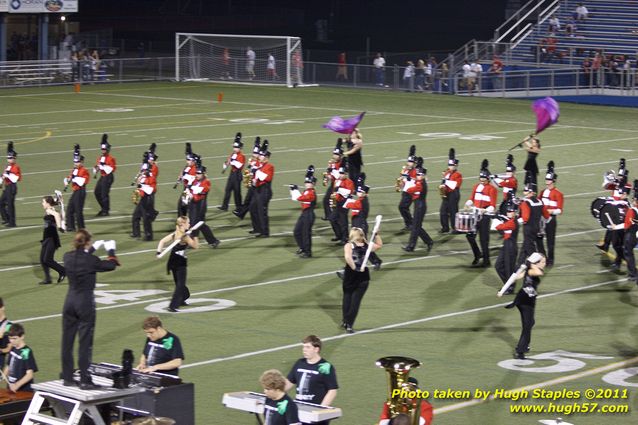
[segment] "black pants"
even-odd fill
[[[17,193],[17,184],[10,184],[5,186],[2,194],[0,197],[0,214],[4,223],[5,221],[9,226],[14,227],[16,226],[15,204],[15,200]]]
[[[296,223],[294,230],[294,238],[300,250],[311,255],[312,249],[312,229],[315,219],[315,215],[312,207],[303,210]]]
[[[93,339],[96,316],[95,303],[92,291],[87,294],[76,295],[72,292],[67,295],[64,306],[63,313],[63,329],[61,350],[62,366],[62,378],[66,380],[72,380],[73,376],[74,364],[73,348],[76,335],[78,336],[79,342],[79,367],[82,381],[87,382],[91,379],[88,370],[92,355]]]
[[[401,199],[398,208],[401,215],[403,219],[405,227],[409,228],[412,226],[413,218],[410,212],[410,207],[412,203],[412,196],[405,192],[401,192]]]
[[[553,264],[554,260],[555,244],[557,224],[557,220],[555,216],[552,216],[551,220],[546,223],[545,230],[545,236],[538,239],[538,244],[539,252],[543,253],[546,257],[549,264]],[[545,251],[544,246],[543,239],[545,239],[547,243],[547,251]]]
[[[324,211],[324,218],[328,220],[331,214],[330,201],[330,196],[332,195],[333,191],[333,187],[331,181],[328,185],[327,189],[322,202],[323,207]]]
[[[517,307],[520,313],[521,319],[522,329],[521,333],[516,349],[516,353],[524,353],[528,351],[531,340],[531,335],[532,329],[535,323],[534,315],[535,307],[531,305],[525,304],[517,304]]]
[[[85,228],[83,209],[85,201],[86,195],[86,189],[83,187],[73,192],[69,204],[67,208],[66,217],[66,223],[67,231],[73,231],[77,229]]]
[[[95,197],[97,201],[101,208],[101,212],[108,213],[110,209],[110,199],[109,197],[110,189],[114,181],[114,177],[112,173],[107,175],[100,177],[96,185],[94,192]]]
[[[199,234],[200,229],[208,244],[212,244],[218,241],[214,235],[210,227],[206,223],[207,201],[206,199],[203,199],[199,201],[191,201],[188,206],[188,210],[189,220],[191,225],[195,225],[198,221],[204,221],[204,224],[200,228],[193,231],[191,235],[193,237],[197,237]]]
[[[517,246],[516,241],[510,238],[511,239],[504,240],[503,245],[496,260],[495,267],[497,273],[504,284],[515,271],[517,255]]]
[[[335,237],[344,242],[346,242],[348,238],[348,213],[347,209],[343,208],[344,202],[337,202],[334,209],[333,209],[329,218],[332,228],[335,234]]]
[[[269,237],[269,224],[268,209],[270,200],[272,197],[272,191],[269,183],[256,188],[252,203],[251,201],[252,206],[250,211],[253,224],[253,229],[258,233]]]
[[[136,206],[132,218],[132,234],[138,238],[140,235],[140,222],[142,219],[144,231],[146,239],[152,240],[153,236],[152,222],[153,222],[155,216],[154,201],[154,195],[144,195],[140,200]]]
[[[616,258],[614,262],[617,266],[620,266],[624,258],[624,254],[623,250],[625,231],[622,229],[618,230],[614,230],[610,233],[612,233],[612,245],[616,253]]]
[[[489,252],[489,244],[490,218],[484,215],[483,215],[477,223],[477,231],[480,241],[481,248],[480,251],[476,241],[477,233],[468,233],[466,237],[470,245],[474,255],[474,258],[477,259],[482,257],[484,264],[489,263],[490,259]]]
[[[603,245],[603,249],[605,252],[608,251],[610,245],[612,240],[612,233],[608,228],[605,233]]]
[[[433,241],[429,234],[424,230],[422,226],[423,220],[427,210],[426,203],[424,199],[417,199],[414,203],[414,214],[412,218],[412,222],[410,228],[410,237],[408,242],[407,247],[408,248],[414,249],[417,242],[417,238],[421,238],[421,239],[426,245],[430,245]]]
[[[177,204],[177,209],[176,209],[178,218],[179,217],[184,216],[187,216],[189,207],[182,202],[182,197],[183,191],[182,193],[178,199]],[[193,224],[195,223],[190,223]]]
[[[636,265],[634,253],[634,248],[637,242],[636,233],[638,226],[634,225],[625,231],[624,240],[624,257],[627,265],[628,275],[630,277],[636,277],[637,275]]]
[[[64,267],[58,263],[54,259],[54,255],[56,250],[55,241],[51,238],[45,238],[41,244],[40,263],[43,269],[46,282],[51,282],[50,271],[49,273],[50,268],[54,269],[59,275],[63,274],[65,271]]]
[[[368,289],[369,281],[360,282],[360,283],[353,287],[346,287],[346,283],[344,280],[343,291],[342,308],[343,322],[351,327],[354,325],[361,303],[363,297]]]
[[[535,252],[540,251],[537,244],[539,239],[537,233],[538,233],[537,229],[526,229],[527,225],[523,225],[523,230],[524,234],[522,246],[519,255],[517,263],[517,267],[520,267],[531,254]]]
[[[247,189],[247,192],[241,207],[237,208],[237,216],[242,220],[245,216],[250,210],[251,203],[253,199],[255,190],[255,188],[251,186]]]
[[[175,286],[175,287],[169,306],[169,308],[177,309],[183,305],[186,300],[190,297],[190,292],[186,286],[187,270],[187,266],[171,269]]]
[[[241,191],[241,184],[243,180],[242,171],[233,171],[228,177],[223,200],[221,208],[228,209],[228,207],[231,195],[232,193],[234,200],[236,210],[242,206]]]
[[[441,227],[443,232],[447,232],[451,229],[454,230],[456,213],[458,212],[458,205],[460,197],[460,193],[459,190],[455,190],[449,193],[448,193],[447,197],[442,199],[440,210],[440,219]]]

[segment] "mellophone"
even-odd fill
[[[246,391],[225,393],[223,397],[222,402],[226,407],[251,413],[256,415],[264,413],[264,406],[266,398],[264,394]],[[323,406],[306,402],[295,400],[298,410],[299,420],[304,423],[314,423],[338,418],[342,416],[341,408]]]

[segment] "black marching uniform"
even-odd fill
[[[414,251],[418,237],[426,244],[429,252],[433,245],[433,241],[429,234],[423,228],[423,221],[427,211],[426,197],[428,189],[426,180],[425,179],[416,181],[415,185],[405,191],[411,198],[414,205],[414,209],[410,229],[410,237],[407,245],[403,249],[409,252]],[[417,160],[420,164],[416,169],[417,175],[425,175],[425,171],[422,167],[423,160],[420,156]]]
[[[61,247],[56,221],[54,216],[47,213],[44,217],[44,228],[41,242],[40,263],[43,269],[45,278],[43,282],[40,282],[46,284],[51,283],[51,279],[49,270],[53,269],[59,274],[58,281],[59,283],[65,274],[65,268],[54,260],[54,255],[56,250]]]
[[[362,154],[362,148],[351,154],[347,157],[348,171],[348,176],[354,183],[357,179],[361,173],[361,169],[363,165]],[[349,138],[346,143],[347,147],[347,150],[351,150],[354,146],[354,144]]]
[[[455,168],[459,165],[459,160],[455,158],[455,152],[454,148],[449,148],[448,168],[445,172],[440,186],[444,186],[439,188],[442,195],[442,201],[439,212],[441,228],[440,233],[446,233],[450,231],[450,227],[455,232],[455,220],[460,198],[460,190],[463,179],[461,173]],[[450,167],[456,167],[451,170]]]
[[[505,308],[512,308],[516,306],[520,313],[522,328],[521,334],[515,350],[518,358],[524,358],[524,353],[528,352],[531,339],[531,335],[532,329],[535,324],[535,320],[534,315],[535,311],[537,290],[540,280],[540,276],[530,276],[526,270],[523,281],[523,285],[517,294],[513,302]]]
[[[519,258],[517,264],[519,266],[524,263],[526,259],[533,253],[539,251],[538,244],[539,238],[540,222],[543,216],[543,205],[541,201],[537,199],[536,194],[532,197],[523,199],[520,206],[521,217],[518,219],[518,223],[523,225],[523,243],[519,254]],[[532,187],[526,184],[526,191]],[[535,184],[531,183],[535,192]]]
[[[206,241],[210,247],[215,248],[222,242],[215,237],[212,230],[206,222],[207,202],[207,198],[210,187],[210,181],[204,175],[201,180],[195,179],[189,190],[193,196],[188,205],[189,222],[194,225],[200,221],[205,222],[199,229],[195,229],[192,233],[191,237],[198,237],[200,228]],[[197,169],[197,175],[203,175],[206,173],[206,167],[201,166],[201,163]]]
[[[275,171],[274,167],[270,162],[271,153],[268,149],[268,140],[264,140],[259,153],[260,157],[259,168],[254,172],[253,184],[255,187],[254,195],[252,200],[250,209],[251,219],[254,234],[258,237],[270,237],[268,208],[272,195],[272,182]],[[269,159],[264,163],[265,157]]]
[[[73,192],[67,207],[66,218],[66,227],[69,232],[74,231],[85,227],[83,210],[86,197],[86,186],[90,179],[88,170],[83,166],[84,156],[80,155],[80,145],[76,144],[74,148],[74,168],[69,176],[64,180],[65,184],[65,191],[70,183]],[[78,163],[79,167],[75,167]]]
[[[397,183],[397,191],[401,191],[401,198],[399,204],[398,209],[404,221],[405,229],[410,229],[412,226],[413,218],[410,212],[410,207],[413,201],[413,196],[405,191],[406,182],[416,178],[416,170],[414,167],[417,159],[415,154],[416,150],[416,145],[410,145],[409,154],[406,162],[408,163],[403,168]]]
[[[342,284],[343,293],[342,304],[343,326],[348,330],[352,330],[356,318],[359,310],[362,299],[368,288],[370,278],[369,269],[366,267],[362,273],[360,270],[368,247],[368,243],[361,246],[352,243],[352,258],[355,265],[355,271],[347,263],[344,270],[344,276]]]
[[[190,296],[190,291],[186,285],[187,273],[187,262],[186,251],[188,248],[188,244],[181,242],[172,248],[167,264],[167,274],[172,273],[175,285],[175,289],[169,304],[169,309],[176,310],[181,306],[186,305],[186,301]]]
[[[531,176],[531,182],[537,185],[537,178],[539,171],[536,159],[539,153],[532,152],[528,152],[527,160],[524,166],[524,170]],[[540,142],[538,142],[539,146],[540,148]]]
[[[144,240],[149,241],[153,241],[153,234],[152,223],[156,216],[156,211],[154,207],[154,197],[156,190],[156,179],[149,170],[145,170],[138,182],[138,192],[140,196],[139,200],[134,210],[132,217],[132,231],[131,236],[135,238],[140,237],[140,221],[142,221],[145,236]]]
[[[517,241],[519,226],[518,222],[515,216],[498,225],[496,229],[501,232],[503,232],[503,244],[499,252],[495,265],[496,271],[503,283],[506,283],[509,278],[515,271],[518,250]],[[511,287],[510,294],[515,290]],[[507,208],[515,208],[515,205]]]
[[[94,248],[86,250],[82,247],[64,254],[64,263],[69,282],[69,287],[62,312],[63,328],[61,349],[62,371],[62,377],[66,383],[71,383],[73,379],[74,361],[73,351],[75,338],[78,334],[79,344],[79,364],[81,383],[91,384],[91,379],[88,370],[91,361],[96,315],[96,309],[94,295],[94,291],[96,284],[96,273],[116,270],[117,263],[114,252],[109,252],[109,259],[103,260],[93,254]]]
[[[638,275],[636,267],[636,263],[634,253],[634,249],[637,243],[636,233],[638,232],[638,207],[636,201],[638,198],[638,180],[634,180],[634,206],[628,209],[625,216],[624,228],[625,227],[624,243],[623,247],[624,251],[624,257],[627,265],[628,275],[628,279],[638,283]]]

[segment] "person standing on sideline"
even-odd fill
[[[100,143],[101,154],[97,159],[93,171],[94,177],[96,177],[98,172],[100,173],[100,177],[96,185],[94,192],[95,197],[101,209],[96,216],[109,216],[110,204],[110,200],[109,193],[114,180],[114,173],[116,169],[116,161],[114,157],[110,155],[111,146],[108,141],[108,135],[103,133],[101,144]]]
[[[246,52],[246,71],[248,75],[248,79],[252,81],[255,77],[255,73],[254,70],[256,55],[255,53],[249,45]]]
[[[410,228],[410,237],[407,245],[401,248],[407,252],[413,252],[416,246],[417,240],[419,237],[426,244],[428,252],[432,249],[433,241],[429,234],[423,228],[423,220],[427,211],[426,201],[427,191],[427,183],[425,178],[427,171],[423,165],[423,157],[417,157],[416,162],[414,184],[409,186],[405,191],[411,198],[411,200],[414,204],[414,214],[412,218],[412,222]]]
[[[210,181],[206,175],[206,168],[199,162],[197,166],[196,178],[191,186],[189,190],[190,194],[190,200],[188,208],[190,222],[195,224],[202,220],[204,223],[200,228],[206,241],[211,248],[217,248],[221,241],[215,237],[211,229],[206,223],[207,201],[207,197],[210,190]],[[192,234],[193,237],[197,237],[199,233],[199,229],[195,229]]]
[[[273,81],[280,79],[276,72],[276,63],[275,58],[271,53],[268,54],[267,63],[267,77]]]
[[[296,392],[295,399],[298,401],[326,406],[332,406],[337,394],[338,386],[336,371],[333,365],[321,356],[322,342],[318,336],[314,335],[309,335],[302,340],[302,353],[303,357],[296,361],[288,374],[284,391],[288,391],[296,385]],[[314,422],[319,425],[328,425],[329,421]]]
[[[374,70],[375,74],[375,85],[383,87],[384,85],[384,80],[385,74],[384,76],[386,61],[379,51],[373,61]]]
[[[341,52],[338,56],[337,66],[336,81],[344,81],[344,82],[348,80],[347,68],[346,59],[346,54],[345,52]]]
[[[545,213],[549,217],[546,222],[545,229],[545,236],[547,240],[547,254],[543,246],[543,239],[539,240],[539,250],[542,254],[547,255],[546,264],[551,267],[554,263],[554,251],[558,216],[563,214],[563,194],[556,188],[555,183],[557,179],[557,175],[554,171],[554,161],[549,161],[545,178],[546,187],[541,194],[541,199]]]
[[[439,214],[440,216],[441,229],[438,233],[449,233],[451,228],[453,233],[456,233],[455,224],[456,213],[458,212],[458,205],[460,198],[460,189],[463,181],[462,174],[457,171],[458,167],[459,161],[455,156],[455,152],[454,148],[450,148],[446,171],[442,172],[442,180],[439,186],[439,190],[442,200]]]
[[[187,258],[186,251],[188,248],[197,249],[199,245],[197,237],[192,237],[186,233],[190,227],[190,222],[187,216],[177,217],[175,231],[161,239],[158,244],[157,251],[158,256],[162,253],[166,245],[169,245],[176,241],[180,241],[172,248],[167,264],[167,273],[172,273],[175,285],[175,289],[168,307],[168,311],[173,312],[177,312],[180,307],[187,305],[186,301],[190,296],[190,292],[186,286],[187,272]]]
[[[291,200],[300,202],[302,210],[301,214],[298,219],[293,232],[295,240],[298,246],[296,254],[303,258],[308,258],[312,257],[312,229],[315,219],[314,209],[316,206],[316,194],[315,190],[316,178],[314,175],[315,170],[313,165],[310,165],[306,172],[304,184],[305,188],[303,193],[300,192],[297,185],[290,185]]]
[[[15,200],[17,193],[17,182],[21,180],[21,170],[16,162],[17,152],[15,151],[13,142],[9,142],[7,148],[7,165],[2,175],[3,192],[0,198],[0,214],[2,218],[2,223],[7,227],[16,227]]]
[[[243,171],[246,160],[242,152],[243,145],[241,132],[237,132],[233,144],[233,153],[224,161],[222,172],[225,172],[230,166],[230,171],[225,189],[224,197],[221,205],[218,209],[227,212],[231,194],[234,195],[235,208],[236,210],[240,209],[242,205],[241,190],[241,186],[243,178]]]
[[[80,145],[76,144],[74,148],[74,153],[73,157],[74,167],[70,174],[64,180],[65,192],[70,184],[73,192],[67,208],[66,217],[66,229],[70,232],[85,228],[83,211],[86,195],[86,186],[89,182],[90,178],[89,171],[84,167],[83,163],[85,158],[80,153]]]
[[[55,251],[61,246],[58,233],[58,229],[64,232],[65,225],[62,221],[60,215],[55,208],[59,203],[51,196],[47,196],[42,199],[42,206],[45,212],[44,221],[44,228],[41,242],[40,263],[44,272],[44,280],[39,284],[48,284],[52,283],[51,277],[49,272],[50,268],[54,269],[58,274],[57,283],[62,282],[66,276],[64,267],[55,261],[54,257]]]
[[[136,369],[140,372],[145,373],[157,372],[167,374],[179,376],[179,368],[182,364],[184,359],[183,349],[179,337],[165,329],[159,317],[151,316],[144,320],[142,327],[147,337],[144,346],[143,353],[140,357],[140,361]]]
[[[368,242],[362,229],[358,228],[351,228],[348,242],[344,246],[344,258],[346,263],[342,285],[343,290],[342,309],[343,318],[341,326],[345,329],[347,333],[354,333],[353,326],[357,316],[363,296],[367,290],[370,278],[369,270],[366,266],[362,272],[361,269],[368,247]],[[371,242],[372,246],[371,251],[376,251],[382,247],[382,241],[380,235],[377,233],[374,241]]]
[[[69,282],[69,286],[62,313],[62,341],[61,346],[62,378],[65,386],[76,385],[73,379],[74,363],[73,351],[76,334],[79,340],[79,358],[80,380],[79,385],[81,389],[96,389],[88,370],[92,355],[93,340],[96,318],[96,309],[94,295],[94,291],[96,284],[96,273],[114,271],[119,264],[115,251],[116,246],[115,241],[98,241],[91,243],[91,235],[86,229],[81,229],[75,234],[73,242],[73,250],[66,253],[63,258],[66,272]],[[105,261],[93,254],[95,250],[103,246],[107,252],[108,257]]]

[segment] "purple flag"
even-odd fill
[[[559,106],[557,102],[552,97],[547,97],[542,99],[539,99],[533,102],[532,107],[537,119],[536,134],[538,134],[544,130],[557,122],[560,115]]]
[[[354,117],[344,119],[339,116],[335,116],[326,123],[321,126],[335,132],[343,134],[351,134],[361,121],[365,113],[366,112],[362,112],[362,113]]]

